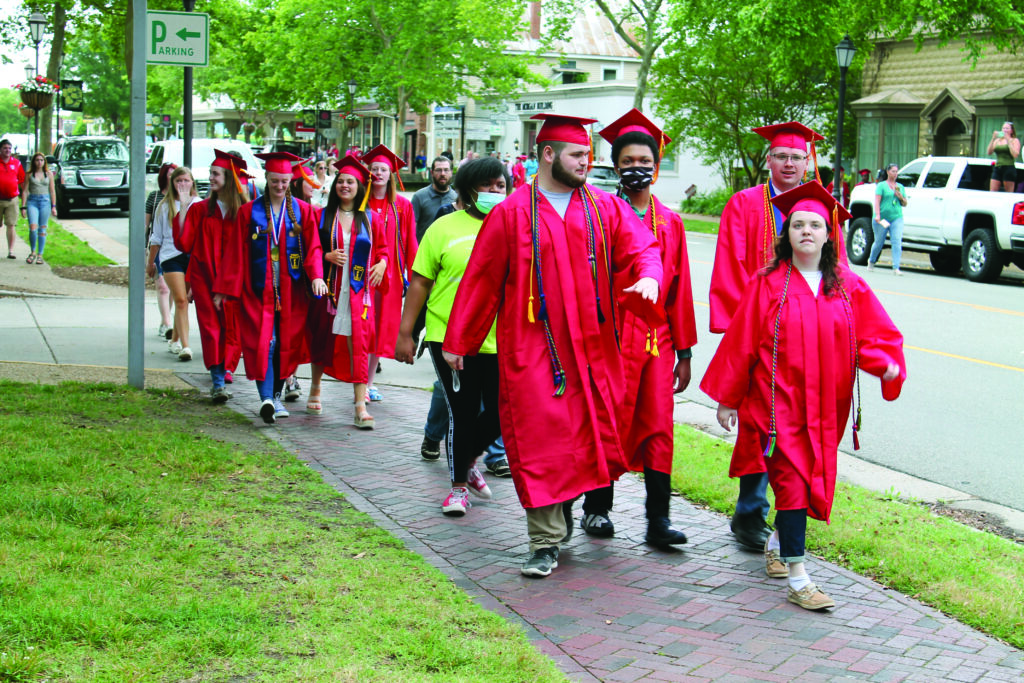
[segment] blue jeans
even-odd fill
[[[887,231],[889,235],[894,270],[899,270],[901,259],[902,244],[901,243],[904,219],[901,217],[890,223],[889,228],[885,228],[876,221],[872,221],[874,233],[874,242],[870,254],[869,261],[870,265],[876,263],[884,246]]]
[[[776,512],[775,522],[780,544],[779,556],[783,562],[805,562],[805,550],[807,519],[807,508],[795,510],[780,510]]]
[[[46,229],[51,211],[50,196],[42,194],[30,194],[27,203],[27,216],[29,224],[38,226],[38,230],[30,230],[30,250],[39,254],[43,253],[47,233]]]
[[[739,495],[737,501],[735,515],[760,514],[762,518],[766,519],[770,510],[770,506],[766,497],[766,493],[769,480],[767,472],[740,476]]]
[[[499,436],[485,451],[483,461],[485,466],[488,466],[498,461],[507,458],[503,441],[503,437]]]
[[[220,363],[212,366],[209,369],[213,386],[213,388],[220,388],[225,386],[225,378],[226,372],[224,363]]]
[[[281,392],[284,384],[284,378],[277,379],[277,367],[279,364],[279,356],[276,335],[277,321],[275,320],[274,330],[271,338],[268,352],[267,367],[264,379],[255,381],[259,395],[261,401],[272,399]]]

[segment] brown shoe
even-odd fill
[[[776,550],[769,549],[767,540],[764,547],[764,552],[766,573],[769,578],[788,578],[788,569],[785,563],[781,561]]]
[[[788,589],[788,593],[787,600],[807,610],[819,610],[835,607],[835,602],[817,588],[816,584],[810,583],[799,591],[795,591],[791,588]]]

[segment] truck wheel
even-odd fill
[[[1002,265],[994,236],[991,231],[984,229],[974,229],[966,238],[962,252],[962,269],[967,278],[974,282],[992,282],[998,277],[1002,269]]]
[[[949,248],[945,248],[929,254],[930,261],[933,268],[936,272],[945,275],[954,275],[960,272],[961,268],[961,254],[959,250]]]
[[[871,221],[864,216],[853,220],[847,236],[847,254],[849,262],[856,265],[863,265],[867,264],[874,236]]]

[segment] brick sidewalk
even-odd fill
[[[528,552],[525,519],[510,479],[487,478],[495,497],[490,501],[473,500],[473,509],[462,519],[445,518],[438,508],[449,487],[445,462],[422,462],[419,449],[430,393],[421,390],[382,386],[386,401],[370,406],[378,424],[374,432],[361,432],[352,427],[352,393],[348,384],[324,383],[324,415],[310,417],[303,412],[305,393],[290,418],[266,427],[255,414],[256,391],[250,382],[238,381],[230,406],[253,419],[255,425],[317,471],[352,503],[439,569],[482,605],[521,625],[539,650],[552,657],[571,679],[579,681],[832,681],[842,679],[881,681],[1024,681],[1024,654],[905,596],[831,564],[812,559],[808,566],[817,583],[837,602],[836,610],[813,614],[785,601],[785,581],[766,578],[761,555],[740,550],[731,538],[726,517],[694,507],[679,497],[673,501],[672,520],[691,540],[680,552],[663,552],[644,545],[643,484],[631,475],[616,485],[615,538],[599,540],[588,537],[578,529],[579,503],[575,509],[576,535],[562,550],[558,567],[547,580],[526,579],[518,571]],[[208,378],[192,374],[188,380],[208,388]]]

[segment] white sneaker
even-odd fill
[[[271,399],[266,399],[261,402],[259,413],[265,424],[275,424],[275,408],[274,403]]]
[[[274,416],[277,419],[290,417],[290,414],[281,401],[281,393],[276,393],[273,400]]]
[[[177,341],[168,341],[168,351],[175,355],[179,355],[183,349],[181,343]]]
[[[492,493],[481,473],[475,466],[470,467],[467,473],[467,485],[471,492],[483,499],[491,499]]]
[[[179,361],[192,361],[192,352],[189,347],[185,347],[180,350],[178,356]]]
[[[161,323],[158,328],[158,336],[162,339],[166,339],[166,333],[172,329],[170,326]]]

